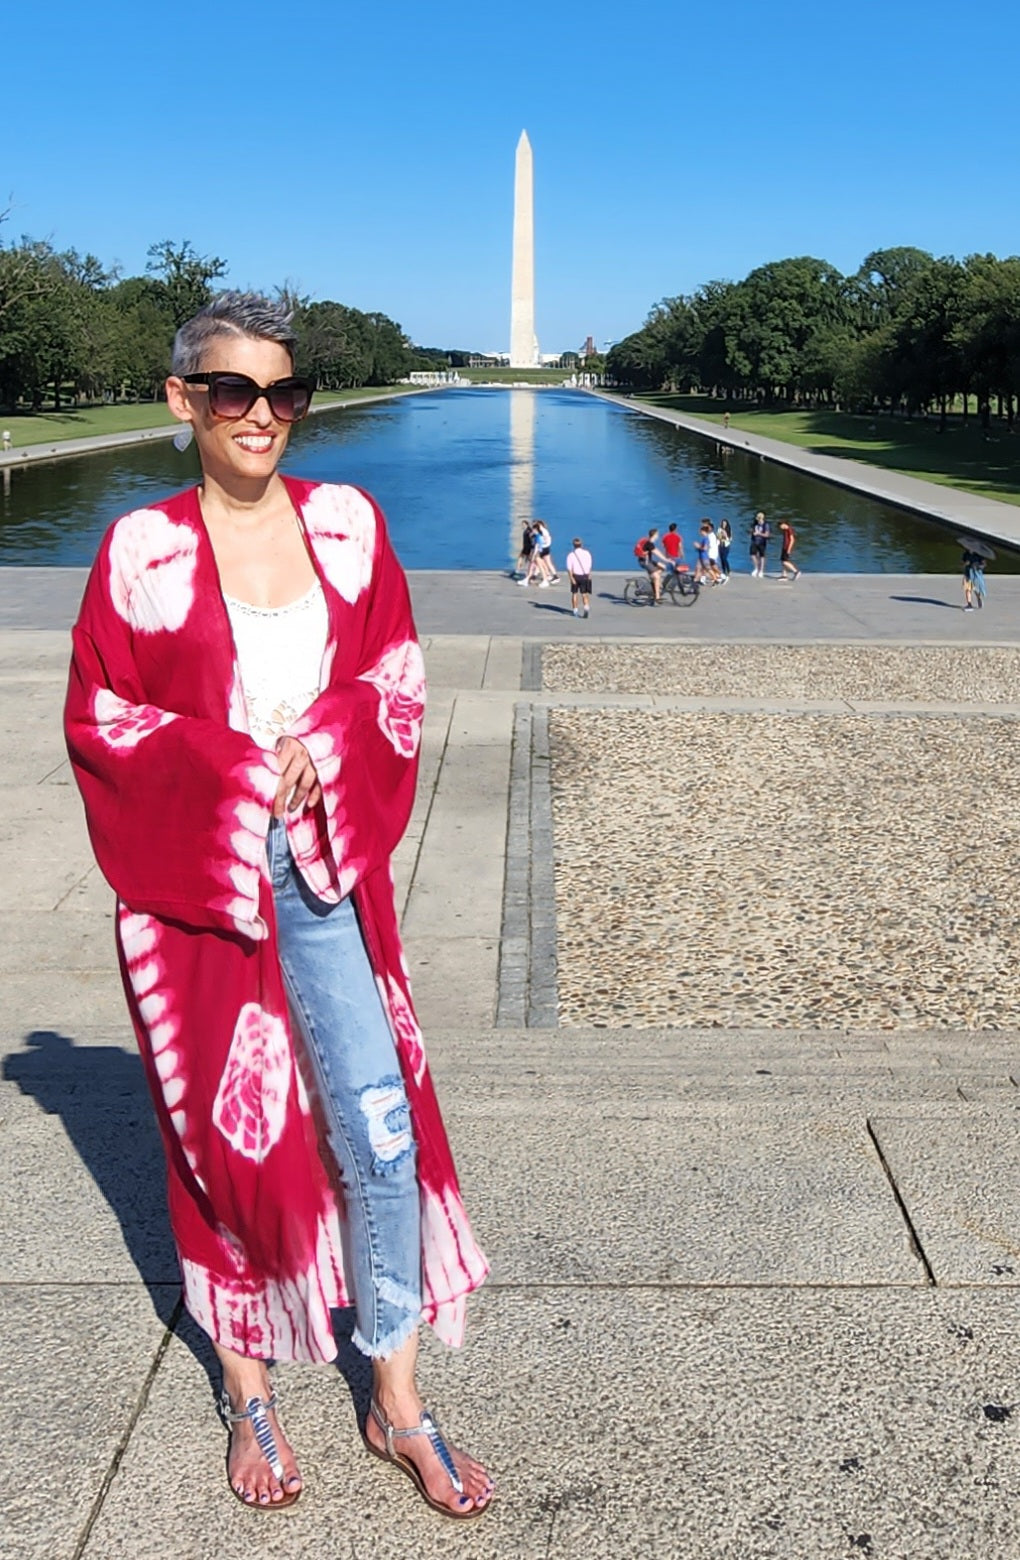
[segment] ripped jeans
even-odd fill
[[[417,1326],[421,1310],[420,1210],[415,1147],[395,1046],[367,955],[353,900],[330,904],[316,898],[294,867],[283,823],[273,819],[266,844],[278,926],[280,960],[291,1009],[313,1069],[344,1194],[346,1215],[342,1223],[345,1269],[356,1314],[354,1342],[367,1356],[385,1358],[401,1346]]]

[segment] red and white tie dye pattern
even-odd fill
[[[196,555],[199,543],[193,527],[175,523],[161,507],[130,512],[118,522],[111,537],[109,552],[110,595],[114,606],[124,621],[139,632],[175,631],[185,623],[194,602]]]
[[[170,1210],[189,1309],[214,1339],[253,1357],[327,1360],[336,1356],[328,1310],[346,1298],[337,1207],[299,1069],[280,970],[264,846],[280,765],[247,734],[228,620],[195,489],[115,523],[99,551],[76,627],[66,715],[68,743],[99,863],[122,902],[118,927],[125,983],[167,1150]],[[352,893],[394,1034],[416,1139],[423,1223],[424,1314],[447,1343],[461,1341],[467,1293],[483,1281],[487,1267],[469,1228],[410,997],[401,950],[389,858],[411,815],[424,695],[423,677],[404,577],[389,546],[382,516],[365,493],[285,480],[302,523],[328,604],[330,627],[320,696],[292,730],[308,749],[322,785],[322,805],[286,819],[293,855],[310,888],[326,901]]]
[[[98,737],[113,749],[132,749],[145,738],[176,718],[173,714],[158,710],[151,706],[135,706],[119,698],[108,689],[100,688],[96,692],[93,704],[93,711]]]
[[[240,1011],[224,1069],[213,1105],[212,1121],[232,1146],[246,1157],[261,1163],[279,1140],[284,1126],[293,1062],[285,1021],[252,1002],[246,1002]]]
[[[309,489],[301,507],[302,520],[309,543],[325,575],[343,600],[350,605],[355,604],[372,582],[377,539],[377,511],[371,500],[355,487],[324,484]]]
[[[383,1007],[401,1052],[405,1055],[416,1082],[420,1085],[424,1076],[426,1064],[423,1036],[414,1014],[408,994],[390,972],[385,979],[377,976],[376,981]]]
[[[391,647],[373,668],[361,675],[362,679],[376,687],[380,697],[378,716],[379,727],[399,755],[410,758],[418,752],[425,709],[425,673],[422,653],[417,641],[411,640]]]

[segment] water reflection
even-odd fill
[[[399,556],[411,568],[507,568],[518,554],[521,523],[539,513],[554,532],[554,556],[561,565],[571,535],[583,535],[600,570],[631,567],[633,541],[651,526],[677,521],[689,551],[700,516],[729,517],[734,532],[733,567],[747,567],[747,531],[755,509],[764,508],[774,524],[788,517],[799,531],[798,559],[812,571],[955,572],[960,554],[952,536],[921,520],[737,451],[724,458],[716,445],[620,407],[567,390],[474,389],[445,391],[315,416],[295,430],[284,469],[311,479],[353,482],[372,491],[386,511]],[[194,448],[182,455],[161,441],[39,465],[5,469],[0,510],[0,564],[88,565],[107,524],[116,515],[182,488],[198,478]],[[1020,572],[1020,556],[1001,554],[996,572]]]
[[[507,551],[510,558],[515,559],[520,550],[523,527],[534,518],[535,442],[536,402],[540,392],[517,389],[510,391],[510,484],[509,529]]]

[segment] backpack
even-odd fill
[[[643,560],[649,547],[649,538],[643,535],[635,544],[633,549],[634,555],[638,560]]]

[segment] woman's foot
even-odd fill
[[[427,1433],[396,1439],[394,1448],[398,1455],[413,1463],[419,1474],[423,1488],[432,1503],[446,1508],[456,1517],[485,1509],[491,1499],[494,1485],[482,1464],[446,1442],[464,1492],[458,1494]],[[396,1430],[419,1427],[424,1406],[416,1392],[391,1398],[377,1393],[375,1400],[381,1415]],[[365,1436],[371,1447],[384,1458],[388,1456],[385,1432],[375,1416],[370,1411],[365,1428]]]
[[[229,1483],[236,1495],[246,1504],[267,1507],[285,1502],[291,1505],[303,1486],[292,1449],[281,1429],[275,1411],[268,1407],[265,1417],[274,1439],[281,1467],[279,1475],[273,1471],[256,1437],[256,1424],[247,1416],[229,1425],[231,1432],[227,1463]],[[243,1414],[251,1398],[258,1398],[268,1405],[272,1392],[267,1370],[261,1362],[245,1360],[243,1370],[224,1371],[224,1391],[228,1394],[232,1414]]]

